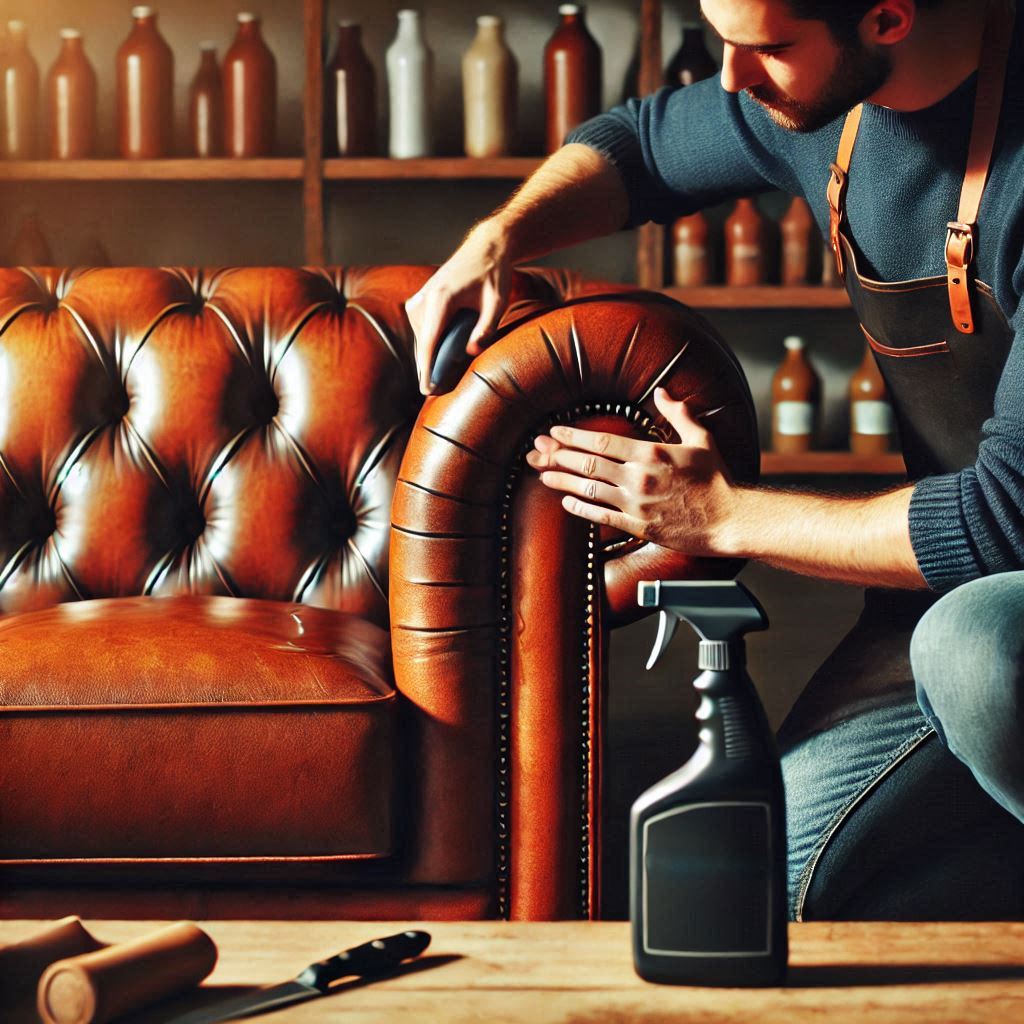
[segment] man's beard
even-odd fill
[[[828,87],[823,95],[814,103],[803,103],[787,96],[778,94],[763,86],[753,86],[746,90],[749,96],[766,110],[774,122],[785,129],[802,133],[813,132],[825,126],[876,92],[887,80],[891,72],[891,62],[884,52],[874,53],[855,43],[842,44]]]

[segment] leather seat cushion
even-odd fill
[[[223,597],[116,598],[69,603],[0,619],[0,858],[9,863],[97,860],[149,861],[301,858],[376,859],[392,854],[396,705],[388,632],[355,615],[291,603]]]

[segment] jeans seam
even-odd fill
[[[868,780],[846,804],[835,814],[822,831],[822,835],[809,856],[806,864],[799,877],[797,899],[794,917],[796,922],[802,922],[805,902],[815,870],[825,850],[833,837],[846,819],[872,789],[918,746],[930,735],[936,733],[932,724],[925,724],[900,745],[887,761],[878,766]]]

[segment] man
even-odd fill
[[[504,310],[511,266],[549,251],[652,219],[663,222],[732,197],[774,188],[805,196],[829,238],[859,319],[893,393],[911,483],[871,496],[839,497],[733,485],[710,436],[684,405],[659,390],[655,404],[679,434],[679,445],[655,445],[560,427],[538,439],[528,461],[571,513],[692,554],[748,557],[788,570],[869,588],[861,620],[808,685],[780,733],[788,805],[790,910],[792,917],[1004,917],[1024,914],[1024,726],[1024,513],[1024,47],[1011,5],[995,0],[703,0],[703,17],[723,41],[723,70],[717,79],[629,103],[582,125],[501,210],[475,227],[459,249],[408,305],[423,389],[442,324],[462,305],[481,309],[468,349],[476,353]]]

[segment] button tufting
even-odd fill
[[[196,504],[182,510],[180,523],[182,533],[187,544],[191,544],[198,540],[206,528],[206,521],[200,507]]]

